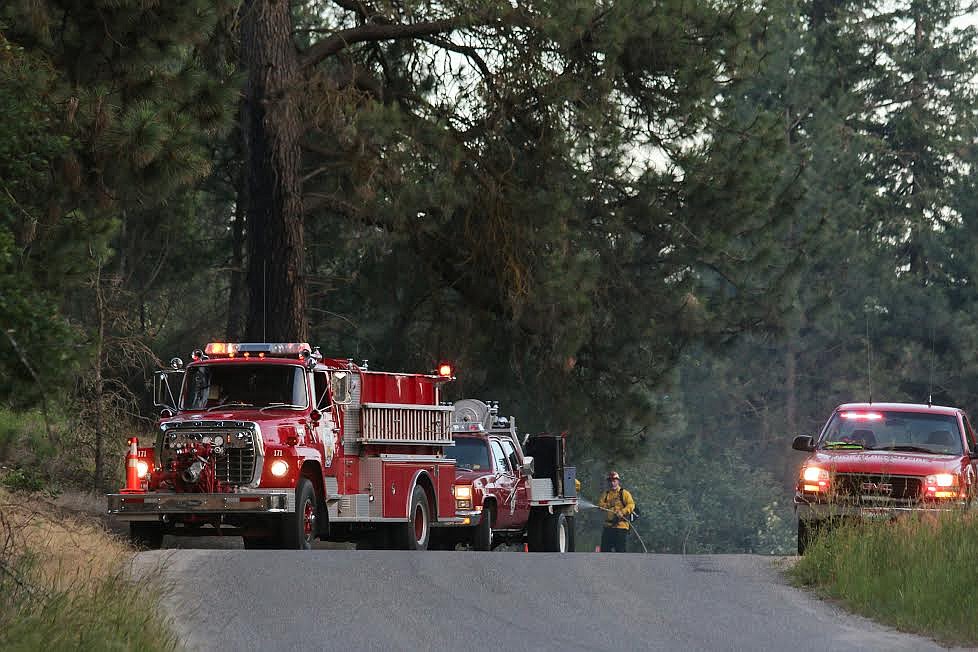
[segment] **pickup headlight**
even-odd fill
[[[471,500],[472,494],[472,489],[471,485],[457,485],[453,487],[455,499],[467,499]]]
[[[925,483],[924,496],[930,498],[953,498],[958,497],[960,484],[960,479],[957,473],[942,473],[926,476]]]
[[[829,473],[827,470],[817,466],[807,466],[802,469],[800,482],[802,491],[807,492],[827,492],[829,487]]]

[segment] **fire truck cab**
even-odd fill
[[[132,438],[127,456],[128,475],[126,488],[108,496],[108,512],[130,523],[131,539],[145,546],[158,547],[164,535],[241,535],[247,548],[308,549],[315,538],[376,544],[414,550],[427,549],[433,528],[455,523],[454,462],[445,452],[451,445],[452,407],[440,405],[441,385],[452,379],[451,367],[443,364],[435,374],[377,372],[346,359],[325,358],[306,343],[217,343],[194,352],[189,365],[174,357],[169,370],[157,372],[154,385],[156,406],[163,408],[153,446],[141,446]]]

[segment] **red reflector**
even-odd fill
[[[243,496],[239,498],[239,502],[246,503],[256,503],[261,501],[261,496]]]
[[[123,498],[121,502],[126,503],[140,504],[144,503],[144,499],[142,498]]]
[[[839,415],[844,419],[857,420],[874,421],[883,419],[883,415],[875,412],[843,412]]]

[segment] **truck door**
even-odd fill
[[[515,495],[510,509],[514,527],[520,527],[529,520],[529,508],[528,477],[522,472],[521,467],[523,461],[517,451],[513,442],[507,438],[502,438],[500,441],[503,451],[506,455],[515,476]]]
[[[490,442],[490,446],[496,478],[496,491],[494,491],[497,500],[496,523],[497,528],[505,529],[513,527],[516,495],[516,476],[510,466],[506,455],[498,439],[492,438]]]

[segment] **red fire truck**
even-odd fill
[[[417,550],[427,549],[433,528],[455,523],[454,462],[444,451],[451,445],[452,406],[440,404],[441,385],[452,379],[451,365],[441,365],[435,374],[386,373],[370,370],[345,359],[328,359],[305,343],[211,343],[193,353],[189,365],[174,357],[169,370],[157,372],[154,384],[155,403],[162,409],[155,445],[146,446],[131,438],[126,489],[108,496],[108,512],[130,523],[131,539],[146,547],[160,547],[163,535],[241,535],[247,548],[308,549],[315,538]]]

